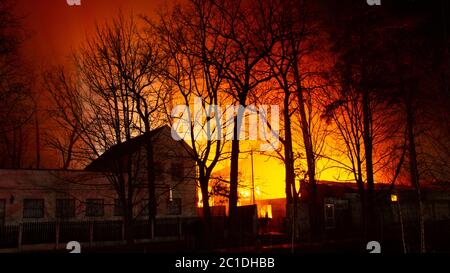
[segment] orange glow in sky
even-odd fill
[[[143,14],[151,16],[168,2],[161,0],[81,0],[81,6],[69,6],[65,0],[16,0],[16,13],[22,17],[23,25],[29,36],[23,46],[23,54],[26,61],[37,71],[52,65],[66,64],[74,50],[76,50],[95,29],[96,23],[101,24],[117,15],[121,11],[126,14],[132,11],[135,14]],[[254,170],[255,192],[256,199],[280,198],[285,196],[284,177],[285,179],[284,167],[281,161],[275,158],[255,153],[254,158]],[[240,165],[241,179],[248,189],[251,185],[251,162],[249,154],[241,154]],[[327,180],[336,180],[336,170],[331,169],[320,174],[318,179]],[[217,169],[227,168],[228,161],[220,164]],[[325,162],[318,162],[318,170],[325,166]],[[251,194],[244,194],[246,198],[251,198]],[[41,107],[45,108],[45,102]],[[50,168],[53,166],[45,166]]]
[[[95,28],[96,23],[101,24],[107,20],[117,15],[120,11],[128,13],[152,15],[164,2],[163,0],[81,0],[81,6],[69,6],[65,0],[16,0],[16,6],[17,14],[21,16],[24,27],[29,35],[24,47],[28,59],[36,61],[35,65],[55,64],[63,62],[70,56],[72,50],[76,49]]]

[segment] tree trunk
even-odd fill
[[[284,123],[285,139],[284,143],[285,169],[285,181],[286,201],[287,205],[293,204],[293,198],[294,198],[292,190],[292,186],[295,182],[294,164],[294,160],[292,142],[292,135],[291,122],[289,112],[289,92],[287,91],[284,98],[284,109],[283,113],[284,117]]]
[[[372,126],[372,116],[370,108],[370,103],[369,92],[365,86],[363,86],[362,102],[363,114],[363,132],[364,148],[366,164],[367,195],[366,196],[366,215],[367,235],[370,236],[366,239],[373,240],[377,240],[377,230],[378,222],[377,216],[375,212],[376,210],[374,184],[373,161],[373,151]]]
[[[307,163],[308,171],[307,169],[308,178],[308,182],[304,185],[308,187],[308,196],[309,212],[311,229],[311,233],[313,240],[319,240],[321,235],[322,227],[322,216],[320,204],[321,203],[318,199],[317,192],[317,185],[315,177],[315,158],[312,139],[311,135],[308,121],[305,107],[305,103],[303,91],[300,80],[298,75],[297,84],[297,97],[299,105],[301,129],[305,148]]]
[[[70,142],[67,148],[67,153],[65,157],[63,156],[63,170],[67,170],[70,166],[70,164],[72,160],[73,149],[76,141],[76,137],[74,136],[75,132],[73,130],[70,140]],[[64,151],[62,151],[63,155],[64,155]]]
[[[239,147],[239,140],[233,138],[232,143],[231,159],[230,174],[230,180],[229,203],[229,212],[230,227],[231,229],[235,221],[237,207],[238,195],[238,168],[239,152],[240,154]],[[236,123],[235,125],[235,131],[237,130]],[[236,133],[233,134],[236,135]]]
[[[203,214],[203,216],[208,226],[211,224],[211,212],[209,202],[209,193],[208,189],[209,183],[209,177],[206,177],[205,172],[204,170],[200,170],[199,175],[199,179],[201,192],[202,196]]]
[[[285,90],[284,95],[283,111],[284,121],[284,129],[285,133],[284,146],[284,153],[285,161],[284,159],[285,171],[285,180],[286,202],[286,207],[288,208],[292,206],[290,219],[291,221],[291,252],[293,253],[295,248],[297,221],[297,196],[295,188],[295,177],[294,160],[292,138],[292,132],[290,114],[289,109],[290,94],[289,90]]]
[[[203,230],[202,228],[203,234],[203,238],[202,238],[204,243],[203,246],[207,248],[205,249],[209,249],[212,247],[213,239],[212,241],[213,236],[212,227],[212,219],[210,207],[209,202],[209,193],[208,189],[209,181],[209,176],[204,174],[206,174],[204,170],[200,170],[199,178],[201,191],[202,195],[203,215],[205,225],[203,225]]]
[[[128,245],[133,244],[133,230],[132,226],[133,218],[133,206],[132,201],[126,192],[128,191],[125,180],[123,169],[120,163],[116,166],[118,167],[117,172],[118,185],[119,185],[118,191],[119,199],[121,200],[123,213],[124,229],[124,238]]]
[[[36,169],[40,169],[41,154],[40,153],[41,149],[40,151],[40,129],[38,117],[37,107],[36,106],[35,119],[35,135],[36,159]]]
[[[129,206],[130,201],[125,207],[124,205],[124,228],[125,240],[128,245],[130,245],[134,243],[133,232],[134,234],[133,226],[133,222],[132,209],[133,208]]]
[[[409,91],[406,100],[407,122],[408,139],[409,161],[410,176],[411,182],[416,191],[417,196],[418,208],[419,212],[418,214],[420,233],[420,253],[426,253],[425,234],[424,215],[422,199],[419,181],[419,176],[417,162],[417,157],[415,144],[414,127],[414,115],[412,101],[412,96],[411,91]]]
[[[237,116],[234,117],[234,124],[232,146],[231,154],[230,173],[230,181],[229,204],[229,228],[232,236],[237,225],[236,225],[238,194],[238,172],[240,148],[240,144],[239,140],[244,111],[243,107],[239,106]],[[240,105],[245,105],[245,102]]]
[[[298,200],[297,196],[294,196],[292,205],[293,207],[291,211],[292,211],[292,216],[291,218],[292,222],[291,229],[292,227],[291,236],[291,253],[293,254],[295,251],[295,243],[297,239],[298,235],[296,231],[297,231],[297,227],[299,226],[300,221],[298,220],[301,220],[297,218],[298,204]],[[298,224],[296,223],[299,222]]]
[[[154,226],[155,218],[156,220],[157,210],[156,194],[155,187],[155,172],[154,163],[153,148],[152,139],[148,139],[146,145],[146,149],[147,171],[148,204],[146,204],[148,207],[148,218],[150,229]],[[152,235],[154,231],[150,230],[150,234]]]

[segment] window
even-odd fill
[[[268,204],[269,205],[262,205],[259,212],[259,218],[273,219],[272,218],[272,205]]]
[[[183,180],[184,172],[183,164],[181,163],[172,163],[171,166],[171,175],[172,181],[174,181],[179,182]]]
[[[56,202],[56,217],[59,218],[68,218],[75,217],[75,200],[73,199],[57,199]]]
[[[100,216],[104,216],[104,200],[102,199],[87,199],[86,202],[86,216],[93,216],[95,217]]]
[[[44,199],[24,199],[23,218],[43,218],[44,216]]]
[[[114,216],[123,216],[124,214],[122,202],[121,203],[120,199],[115,199],[114,202]]]
[[[170,215],[180,215],[182,211],[181,206],[181,198],[173,198],[172,201],[168,200],[167,203],[167,214]]]
[[[6,200],[4,199],[0,199],[0,226],[3,226],[5,221],[5,216],[6,204]]]
[[[324,209],[325,215],[325,228],[330,229],[334,228],[335,226],[335,208],[334,204],[325,204],[325,211]]]

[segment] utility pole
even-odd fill
[[[254,176],[254,172],[253,155],[253,150],[252,148],[250,152],[251,156],[251,163],[252,177],[251,175],[252,183],[252,196],[253,206],[255,203],[255,191]]]

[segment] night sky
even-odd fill
[[[81,0],[81,6],[69,6],[65,0],[42,0],[38,1],[26,0],[18,0],[16,6],[17,12],[23,19],[23,26],[30,36],[24,45],[24,49],[28,59],[37,65],[44,64],[50,64],[58,62],[63,62],[66,57],[70,55],[72,50],[82,43],[85,37],[90,34],[95,27],[95,23],[101,23],[117,14],[120,10],[125,13],[132,12],[136,14],[145,14],[150,15],[166,1],[160,0],[134,0],[130,1],[124,0]]]
[[[71,55],[95,29],[96,24],[101,24],[117,15],[121,11],[125,13],[144,14],[151,17],[165,6],[174,1],[158,0],[81,0],[81,6],[69,6],[65,0],[18,0],[15,5],[17,15],[21,18],[22,25],[27,35],[22,47],[23,59],[35,74],[36,79],[34,89],[39,94],[40,98],[38,109],[43,113],[48,106],[48,100],[45,96],[38,79],[42,70],[55,65],[68,65]],[[365,0],[321,0],[316,2],[324,32],[332,32],[344,25],[342,19],[353,15],[359,9],[380,9],[387,20],[394,22],[406,22],[410,20],[423,20],[424,30],[433,40],[430,44],[434,47],[442,49],[446,28],[444,21],[448,15],[444,8],[445,0],[439,1],[410,0],[392,1],[382,1],[382,7],[368,6]],[[271,181],[278,180],[281,186],[284,179],[283,166],[265,158],[258,158],[259,166],[267,165],[270,172],[259,174]],[[57,156],[52,151],[43,149],[42,167],[53,168],[57,165],[56,160]],[[51,123],[46,123],[48,117],[43,117],[41,126],[44,130],[48,129],[52,130],[57,129]],[[283,193],[283,187],[277,187],[279,191],[274,195],[282,197]],[[33,154],[33,145],[27,149]],[[249,161],[242,165],[249,167]]]

